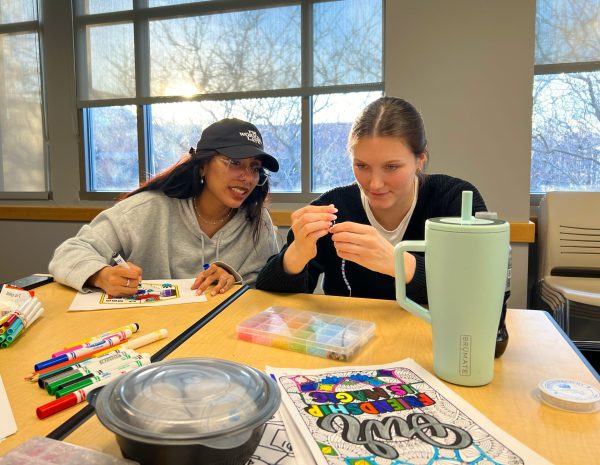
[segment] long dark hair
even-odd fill
[[[201,193],[204,188],[201,171],[214,156],[206,157],[195,156],[195,150],[191,147],[189,154],[160,173],[147,180],[136,189],[119,197],[119,201],[145,191],[162,191],[167,197],[182,199],[193,197]],[[246,220],[252,223],[254,245],[257,245],[262,225],[262,209],[269,194],[269,180],[262,186],[256,186],[251,193],[242,204],[240,208],[245,210]]]
[[[429,156],[424,122],[420,113],[412,104],[401,98],[387,96],[378,99],[367,105],[353,123],[348,139],[348,148],[350,152],[362,137],[397,137],[402,139],[408,146],[416,158],[424,153]],[[418,176],[422,178],[424,174],[419,171]]]

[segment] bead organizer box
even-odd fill
[[[237,329],[238,338],[250,342],[289,350],[341,361],[347,361],[357,353],[359,349],[367,343],[373,335],[375,327],[374,323],[367,321],[338,317],[330,315],[281,307],[270,307],[262,312],[238,324]]]

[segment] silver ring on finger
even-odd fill
[[[130,285],[130,279],[128,278],[126,282],[126,283],[125,287],[129,287]]]

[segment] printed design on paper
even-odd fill
[[[281,376],[279,381],[291,399],[321,453],[329,464],[342,465],[399,465],[458,464],[515,465],[524,464],[524,460],[485,430],[410,369],[400,368],[354,371],[343,371],[318,375]]]
[[[178,286],[168,283],[156,283],[144,282],[138,286],[138,289],[136,295],[125,297],[115,297],[103,292],[101,293],[100,302],[102,304],[129,304],[134,305],[150,303],[160,301],[176,299],[180,297],[179,289]]]
[[[285,429],[283,422],[277,414],[266,423],[265,429],[258,446],[251,458],[247,461],[245,465],[296,465],[294,454]]]

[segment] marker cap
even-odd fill
[[[48,403],[38,407],[36,410],[36,414],[39,419],[43,419],[54,414],[72,406],[76,405],[78,401],[76,394],[71,394],[54,400]]]

